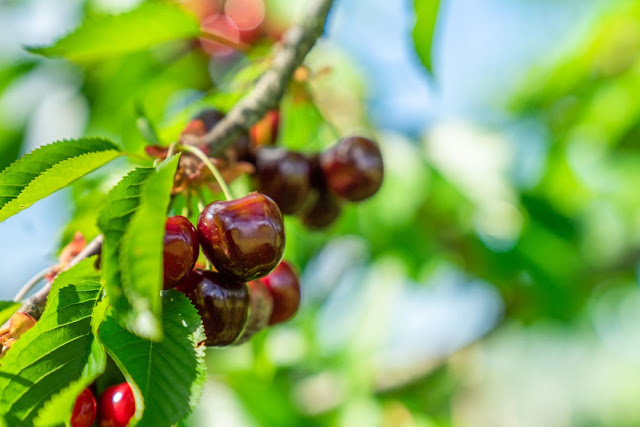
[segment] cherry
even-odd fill
[[[271,316],[274,302],[271,294],[264,283],[260,280],[256,280],[248,283],[248,289],[251,303],[248,322],[246,327],[240,338],[236,341],[236,345],[246,342],[254,335],[269,325],[269,320]]]
[[[316,229],[324,229],[333,223],[339,216],[342,211],[342,207],[339,201],[331,194],[325,191],[319,191],[311,204],[304,209],[301,217],[303,224],[309,228]]]
[[[284,224],[281,212],[277,205],[271,198],[259,193],[251,193],[243,198],[229,201],[216,201],[208,205],[200,214],[198,221],[198,233],[203,252],[219,272],[232,276],[242,281],[250,281],[266,275],[274,268],[282,258],[285,244]]]
[[[206,337],[205,344],[209,346],[219,346],[231,344],[238,338],[247,323],[250,304],[249,296],[246,284],[233,278],[208,270],[193,270],[177,289],[186,294],[198,311],[203,323]]]
[[[216,14],[209,16],[202,20],[200,28],[202,32],[212,34],[218,37],[226,40],[237,45],[240,41],[240,31],[234,21],[224,14]],[[211,40],[205,37],[201,37],[200,42],[204,50],[210,54],[219,57],[225,57],[229,56],[235,52],[233,48],[225,44]]]
[[[196,115],[192,120],[199,120],[203,122],[206,130],[207,131],[211,130],[225,115],[225,114],[215,109],[205,109]]]
[[[265,16],[265,5],[263,0],[227,0],[225,4],[224,11],[227,16],[235,22],[240,32],[240,37],[243,42],[250,43],[260,36]]]
[[[163,259],[164,283],[164,289],[170,289],[176,286],[194,267],[199,254],[199,245],[197,231],[189,219],[183,216],[174,216],[167,219],[165,229]]]
[[[279,131],[280,114],[278,110],[270,110],[265,115],[258,123],[251,127],[250,132],[251,137],[257,146],[266,145],[272,145],[277,139]]]
[[[319,161],[325,177],[329,190],[338,196],[351,201],[361,201],[375,194],[381,186],[383,177],[383,162],[379,148],[375,142],[363,137],[354,136],[343,139],[329,150],[320,154]]]
[[[96,417],[97,407],[96,400],[92,392],[89,388],[85,388],[78,396],[75,402],[70,423],[71,427],[91,427]]]
[[[120,384],[112,386],[106,389],[100,397],[99,412],[99,427],[126,427],[129,421],[133,416],[135,412],[135,401],[132,390],[128,383],[125,382]]]
[[[221,120],[225,117],[225,114],[218,110],[214,109],[205,109],[195,116],[194,116],[192,120],[187,126],[187,128],[193,127],[191,128],[199,129],[197,123],[201,123],[203,127],[203,132],[198,135],[201,136],[209,131]],[[251,153],[253,146],[250,138],[246,133],[237,138],[233,145],[236,154],[237,160],[247,160],[251,158]],[[205,147],[199,147],[206,152],[209,150]]]
[[[256,168],[257,185],[258,191],[267,195],[275,201],[283,214],[294,214],[302,208],[309,194],[311,188],[310,179],[311,166],[309,160],[301,154],[280,148],[262,147],[257,151],[255,164]]]
[[[300,301],[300,287],[298,277],[296,273],[288,262],[282,261],[270,274],[260,280],[268,288],[273,298],[273,309],[268,325],[272,325],[286,321],[294,316],[298,308]]]

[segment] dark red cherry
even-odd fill
[[[257,280],[247,283],[250,299],[250,304],[251,308],[249,314],[247,325],[241,336],[235,343],[240,344],[246,342],[254,335],[268,326],[273,308],[273,298],[266,286],[261,280]]]
[[[206,131],[211,130],[225,115],[225,114],[215,109],[205,109],[192,118],[195,120],[201,120],[204,124]]]
[[[280,114],[278,110],[270,110],[265,115],[265,116],[250,129],[250,136],[257,146],[268,145],[274,144],[278,137],[280,121]]]
[[[92,392],[89,388],[85,388],[76,399],[72,413],[70,425],[73,427],[88,427],[92,426],[95,419],[96,418],[97,408],[96,400]]]
[[[354,136],[346,138],[327,151],[320,154],[319,162],[324,174],[328,189],[339,197],[352,201],[361,201],[375,194],[381,186],[383,178],[383,161],[378,145],[373,141],[367,138]]]
[[[99,427],[126,427],[129,421],[133,416],[135,412],[135,400],[131,389],[128,383],[124,382],[110,387],[105,390],[100,398],[99,409]]]
[[[284,225],[282,215],[277,205],[271,198],[259,193],[252,193],[242,198],[229,201],[217,201],[210,204],[201,212],[198,221],[198,233],[204,253],[218,271],[244,281],[250,281],[264,276],[276,267],[283,255],[285,243]]]
[[[204,129],[204,133],[209,131],[221,120],[225,117],[225,114],[215,109],[205,109],[195,116],[190,123],[199,122],[203,124]],[[251,140],[248,134],[243,134],[235,140],[233,147],[236,153],[237,160],[251,160],[253,147]],[[206,147],[200,147],[201,149]]]
[[[248,319],[250,303],[249,295],[246,284],[231,277],[207,270],[193,270],[178,289],[186,293],[197,310],[203,322],[206,337],[205,344],[209,346],[219,346],[231,344],[238,338],[244,329]]]
[[[301,154],[280,148],[264,147],[257,150],[255,165],[256,169],[257,190],[272,198],[277,204],[283,214],[293,215],[302,208],[309,194],[311,187],[310,181],[311,165],[308,159]]]
[[[313,229],[323,229],[335,222],[342,212],[342,207],[340,201],[337,200],[336,197],[329,193],[324,191],[321,191],[316,193],[315,197],[308,206],[305,207],[301,216],[301,220],[306,227]]]
[[[186,217],[180,216],[174,216],[167,219],[165,229],[163,259],[164,285],[164,289],[170,289],[175,287],[194,267],[199,254],[199,244],[197,232],[194,226]]]
[[[269,321],[269,325],[280,323],[288,320],[294,316],[297,311],[300,301],[300,286],[298,276],[289,263],[282,261],[270,274],[259,280],[263,282],[270,292],[273,298],[273,309]]]

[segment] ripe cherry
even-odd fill
[[[85,388],[78,396],[75,402],[70,423],[71,427],[88,427],[92,426],[95,419],[96,418],[97,408],[96,400],[92,392],[89,388]]]
[[[280,323],[288,320],[294,316],[299,306],[300,300],[300,286],[298,276],[289,263],[282,261],[270,274],[260,280],[269,290],[273,298],[273,309],[269,321],[269,325]]]
[[[163,259],[164,285],[164,289],[170,289],[176,286],[194,267],[199,254],[199,244],[197,232],[195,228],[188,218],[181,216],[174,216],[167,219],[165,229]]]
[[[257,150],[255,165],[258,191],[272,198],[277,204],[283,214],[292,215],[302,208],[309,194],[311,188],[310,179],[311,164],[307,158],[301,154],[280,148],[263,147]]]
[[[271,198],[259,193],[252,193],[242,198],[229,201],[216,201],[208,205],[201,213],[198,220],[198,233],[203,251],[218,271],[242,281],[249,281],[264,276],[276,267],[283,255],[285,243],[284,225],[282,215],[277,205]]]
[[[135,413],[135,401],[132,390],[128,383],[124,382],[110,387],[105,390],[100,398],[99,411],[99,427],[126,427],[128,423]]]
[[[235,343],[240,344],[246,342],[254,335],[263,329],[268,326],[273,308],[273,298],[266,286],[260,279],[247,283],[250,300],[250,310],[247,325],[241,336]]]
[[[193,116],[193,120],[201,120],[204,124],[206,131],[211,130],[225,115],[225,114],[215,109],[204,109],[194,117]]]
[[[354,136],[343,139],[335,146],[320,155],[319,159],[326,181],[329,190],[340,197],[352,201],[361,201],[375,194],[381,186],[383,178],[383,162],[379,148],[375,142],[367,138]]]
[[[331,194],[325,191],[316,192],[316,196],[309,206],[305,207],[301,216],[301,219],[304,225],[312,229],[324,229],[333,223],[340,215],[342,211],[342,207],[339,201]]]
[[[197,123],[201,123],[204,132],[199,135],[200,136],[211,130],[220,120],[225,117],[225,114],[218,110],[214,109],[205,109],[194,117],[187,127],[192,127],[198,129]],[[247,134],[243,134],[235,140],[233,147],[235,151],[237,160],[247,160],[251,158],[253,146],[250,138]],[[204,152],[208,152],[208,148],[206,147],[200,147]]]
[[[250,300],[246,284],[236,279],[209,270],[193,270],[178,289],[187,295],[199,313],[203,323],[206,337],[205,344],[209,346],[219,346],[231,344],[237,339],[244,329],[249,315]]]
[[[224,11],[227,16],[235,22],[240,32],[240,37],[243,42],[248,43],[254,42],[260,35],[262,31],[262,27],[265,17],[265,7],[264,0],[227,0],[225,4]]]
[[[216,14],[207,17],[201,21],[200,30],[206,34],[211,34],[219,38],[225,39],[232,44],[240,44],[240,31],[234,21],[224,14]],[[227,45],[202,36],[200,40],[201,45],[206,52],[217,57],[227,57],[233,54],[235,50]]]

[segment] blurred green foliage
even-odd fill
[[[288,218],[286,257],[302,270],[304,299],[302,309],[292,323],[264,331],[242,347],[207,351],[210,380],[199,409],[191,416],[191,424],[204,425],[213,420],[265,426],[324,425],[442,426],[467,425],[482,411],[490,415],[503,394],[489,389],[486,406],[481,398],[492,365],[482,355],[499,355],[503,338],[520,350],[518,338],[531,335],[527,345],[568,342],[584,353],[601,337],[591,324],[601,308],[597,300],[617,292],[624,296],[611,305],[635,301],[640,240],[640,200],[637,196],[640,168],[640,1],[614,2],[579,44],[548,63],[535,68],[511,101],[508,124],[490,129],[471,123],[434,123],[419,139],[380,131],[365,116],[366,95],[359,81],[357,67],[338,50],[319,49],[309,61],[310,80],[293,84],[281,104],[282,122],[279,144],[308,153],[330,146],[341,135],[358,132],[377,137],[384,153],[386,177],[379,195],[363,204],[346,206],[340,220],[326,232],[308,232],[296,218]],[[100,62],[71,65],[78,77],[78,91],[89,107],[86,135],[111,137],[139,156],[147,143],[137,124],[148,122],[163,145],[175,140],[190,117],[207,105],[226,111],[247,91],[268,62],[269,50],[259,44],[231,68],[211,62],[197,44],[187,41],[129,53]],[[90,237],[97,235],[94,206],[101,204],[111,184],[97,175],[74,186],[74,214],[60,241],[64,245],[78,229]],[[638,425],[638,410],[605,415],[582,408],[567,410],[571,420],[562,425]],[[26,122],[6,122],[0,114],[0,169],[19,155]],[[43,60],[30,56],[23,62],[0,65],[0,92],[44,68]],[[418,1],[428,21],[435,16],[434,6]],[[429,47],[417,46],[422,61],[430,69]],[[419,29],[414,34],[417,43],[432,40]],[[522,357],[522,370],[538,366]],[[110,172],[123,173],[126,165],[116,164]],[[546,327],[573,334],[547,333]],[[532,163],[535,171],[524,177]]]

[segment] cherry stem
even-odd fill
[[[19,291],[15,296],[13,300],[14,302],[18,302],[22,300],[39,282],[45,278],[47,274],[51,271],[52,267],[47,267],[32,277]]]
[[[238,43],[213,33],[207,31],[201,30],[199,36],[201,38],[216,42],[231,48],[235,50],[244,52],[248,50],[249,46],[243,43]]]
[[[198,148],[194,146],[190,145],[180,145],[179,149],[193,154],[201,160],[207,167],[211,172],[216,180],[218,184],[221,188],[227,200],[233,200],[234,198],[232,193],[229,187],[225,181],[222,175],[217,168],[203,152]]]

